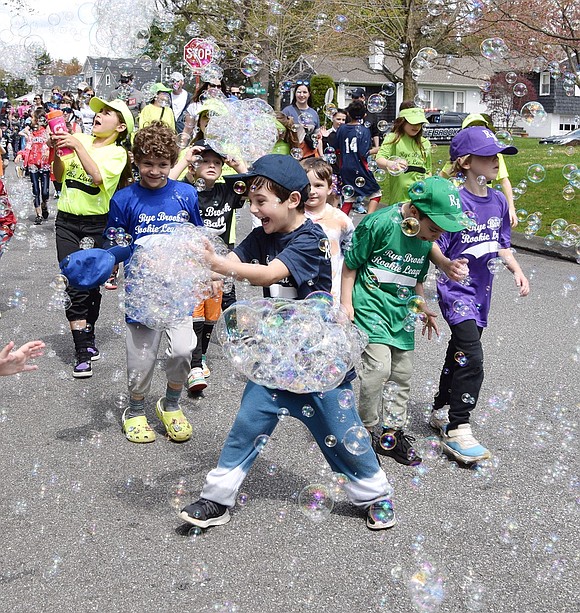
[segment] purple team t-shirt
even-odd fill
[[[439,302],[442,314],[448,324],[454,325],[466,320],[474,319],[478,326],[486,327],[490,305],[493,275],[488,268],[488,262],[496,257],[499,249],[509,248],[511,235],[508,203],[503,194],[490,188],[486,197],[476,196],[464,188],[459,191],[463,210],[477,222],[473,230],[467,229],[457,233],[444,233],[437,242],[445,256],[451,259],[467,258],[471,280],[466,286],[450,280],[438,286]]]

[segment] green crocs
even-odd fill
[[[174,411],[165,411],[163,407],[165,398],[160,398],[157,403],[156,408],[156,412],[157,416],[164,426],[169,437],[176,442],[184,442],[190,439],[192,435],[192,427],[191,425],[183,413],[181,409]]]
[[[122,422],[122,428],[126,437],[130,442],[139,443],[145,443],[154,442],[156,438],[155,431],[150,426],[145,415],[138,416],[126,419],[125,415],[128,409],[123,413]]]

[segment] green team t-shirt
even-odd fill
[[[432,174],[431,144],[426,138],[421,139],[424,151],[420,150],[415,141],[407,135],[403,135],[397,143],[393,143],[396,135],[390,134],[383,142],[376,157],[388,158],[394,156],[405,159],[409,166],[425,168],[425,173],[411,171],[397,176],[393,176],[387,173],[384,181],[380,182],[382,193],[381,202],[389,205],[409,200],[408,189],[410,185],[416,181],[424,179]]]
[[[78,133],[72,135],[81,142],[99,169],[103,182],[97,186],[86,172],[78,157],[75,153],[62,159],[64,167],[62,191],[58,203],[58,210],[68,213],[81,216],[90,215],[102,215],[108,213],[110,200],[116,189],[127,160],[127,152],[121,147],[113,144],[102,147],[93,147],[94,137],[86,134]]]
[[[429,268],[428,255],[433,243],[404,235],[393,214],[400,219],[399,204],[378,211],[365,217],[357,227],[353,235],[351,248],[344,253],[345,264],[352,270],[357,270],[352,299],[355,316],[355,324],[369,336],[369,342],[390,345],[403,350],[412,350],[414,346],[414,331],[409,332],[403,329],[403,322],[409,311],[407,305],[408,297],[414,295],[417,282],[423,282]],[[400,288],[407,288],[407,292]]]

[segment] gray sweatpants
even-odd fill
[[[166,371],[167,382],[177,385],[182,385],[186,382],[189,372],[192,352],[195,347],[197,340],[193,330],[191,317],[185,319],[178,325],[163,331],[154,330],[142,324],[127,323],[126,346],[127,360],[128,386],[130,394],[134,396],[146,396],[149,392],[154,371],[157,354],[162,335],[164,332],[168,339]]]
[[[382,425],[387,428],[398,430],[403,428],[407,419],[407,409],[413,365],[413,350],[403,350],[384,344],[368,344],[362,356],[363,368],[359,374],[360,380],[360,394],[358,408],[361,419],[366,428],[370,428],[382,421]],[[389,380],[395,384],[392,389],[384,386]],[[383,397],[385,391],[389,394]]]

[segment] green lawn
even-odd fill
[[[526,179],[529,166],[533,164],[540,164],[546,169],[546,177],[541,183],[534,183],[528,180],[527,192],[514,202],[517,209],[523,209],[530,214],[537,212],[542,213],[542,224],[537,235],[544,236],[550,232],[550,224],[554,219],[563,218],[571,224],[580,224],[580,190],[575,190],[575,196],[572,200],[566,201],[562,194],[562,190],[568,183],[562,173],[562,168],[568,164],[575,164],[580,167],[580,147],[576,147],[574,154],[570,156],[566,154],[566,147],[559,146],[539,145],[537,139],[514,137],[514,145],[520,150],[516,156],[505,156],[512,186],[516,187],[520,180]],[[448,146],[438,145],[433,153],[433,162],[434,170],[448,160]],[[526,226],[525,222],[518,225],[517,230],[523,232]],[[548,154],[548,150],[553,150],[552,155]]]

